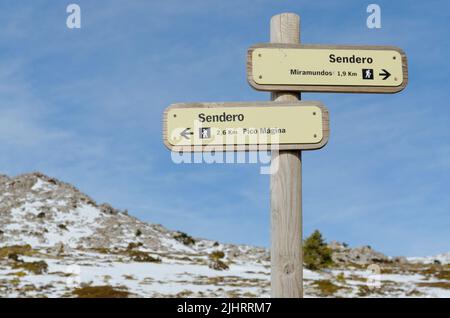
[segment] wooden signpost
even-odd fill
[[[328,142],[329,128],[328,111],[320,102],[246,102],[244,103],[205,103],[175,104],[166,109],[163,118],[164,132],[163,137],[165,145],[171,150],[191,152],[211,151],[258,150],[260,146],[267,146],[280,149],[320,149]]]
[[[254,45],[247,52],[247,79],[251,86],[257,90],[270,91],[272,95],[272,102],[209,103],[174,104],[165,110],[163,117],[163,142],[172,151],[188,152],[260,150],[261,145],[272,151],[271,200],[271,297],[301,298],[303,293],[302,216],[302,150],[321,149],[329,140],[329,122],[328,111],[320,102],[300,102],[300,91],[323,92],[379,93],[397,93],[406,87],[408,79],[406,54],[400,48],[384,46],[342,46],[300,45],[300,16],[290,13],[282,13],[271,18],[270,25],[270,35],[271,43]]]

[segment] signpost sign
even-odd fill
[[[320,102],[245,102],[241,103],[198,103],[174,104],[166,109],[163,119],[164,131],[163,136],[165,145],[171,150],[184,151],[201,151],[214,149],[215,151],[234,150],[258,150],[260,146],[266,145],[280,149],[318,149],[323,147],[328,141],[329,130],[328,111]]]
[[[248,80],[251,86],[258,90],[329,92],[374,93],[393,93],[401,91],[407,84],[408,76],[406,55],[401,49],[390,46],[334,46],[316,45],[282,44],[272,43],[252,46],[248,51],[247,61]]]

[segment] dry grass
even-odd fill
[[[21,278],[19,277],[23,277],[28,276],[26,275],[28,274],[23,271],[20,271],[16,272],[12,272],[7,275],[10,276],[15,276]]]
[[[32,256],[36,254],[37,252],[29,245],[14,245],[12,246],[5,246],[0,248],[0,259],[5,258],[11,258],[15,256],[21,255],[26,256]]]
[[[362,277],[354,274],[352,274],[346,279],[360,282],[365,283],[367,282],[367,278],[366,277]]]
[[[417,283],[417,286],[422,287],[439,288],[446,289],[450,289],[450,282],[420,282],[422,283]]]
[[[314,282],[313,283],[312,285],[316,287],[320,292],[322,296],[327,296],[325,297],[332,296],[338,291],[343,288],[334,284],[329,280],[319,280]]]
[[[212,285],[217,286],[240,287],[261,287],[259,288],[269,287],[270,282],[266,280],[255,278],[245,278],[237,276],[212,276],[212,277],[200,275],[195,277],[195,279],[192,283],[196,285]],[[177,281],[180,283],[189,283],[189,281]]]
[[[421,265],[414,264],[410,264],[405,270],[411,273],[414,273],[426,276],[426,277],[431,278],[433,277],[440,280],[446,280],[450,281],[450,265],[443,265],[435,264],[427,265],[419,264]]]
[[[437,279],[446,280],[450,281],[450,270],[444,270],[439,272],[434,275]]]
[[[47,272],[48,268],[48,264],[44,261],[30,262],[25,262],[19,261],[21,262],[16,262],[12,264],[12,268],[15,269],[23,269],[32,273],[36,275],[41,275]]]
[[[336,281],[340,283],[344,283],[346,282],[346,278],[344,273],[343,272],[339,273],[336,277]]]
[[[131,295],[124,287],[117,288],[107,285],[103,286],[86,286],[78,288],[73,291],[73,295],[79,298],[127,298]]]

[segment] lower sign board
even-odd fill
[[[393,93],[401,91],[407,85],[408,77],[406,55],[401,49],[389,46],[339,46],[278,44],[261,44],[253,46],[248,50],[247,70],[248,80],[251,86],[258,90],[281,91],[340,92],[365,93]]]
[[[282,150],[293,149],[305,150],[322,148],[328,142],[329,130],[329,119],[327,110],[320,102],[308,102],[254,102],[232,103],[189,103],[172,105],[165,110],[163,121],[163,137],[165,145],[173,151],[197,152],[208,151],[252,151],[278,149]]]

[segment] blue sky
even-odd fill
[[[367,1],[157,1],[75,1],[82,9],[82,29],[70,31],[65,25],[67,1],[15,1],[1,0],[0,8],[0,172],[11,175],[38,170],[73,184],[100,202],[108,202],[142,219],[200,236],[223,241],[269,246],[269,176],[260,174],[258,164],[175,165],[162,142],[161,121],[163,109],[174,102],[217,101],[267,101],[270,94],[255,91],[246,83],[245,58],[247,48],[254,43],[267,42],[270,16],[289,11],[301,14],[302,42],[318,44],[378,44],[395,45],[404,49],[408,55],[410,80],[407,89],[395,95],[355,94],[303,94],[303,100],[320,100],[330,109],[332,138],[323,150],[304,153],[303,167],[304,235],[320,228],[327,239],[343,241],[355,246],[368,244],[390,255],[426,255],[450,251],[450,74],[449,2],[376,1],[382,8],[382,29],[372,31],[365,26]]]

